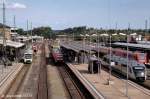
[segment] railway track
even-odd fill
[[[75,76],[71,71],[66,65],[62,65],[64,66],[59,66],[58,69],[60,73],[61,77],[64,82],[65,86],[67,89],[69,93],[71,99],[93,99],[92,95],[88,92],[88,91],[81,83]]]
[[[42,46],[43,51],[42,52],[40,66],[39,74],[38,83],[37,95],[37,99],[48,99],[48,93],[47,78],[47,70],[45,56],[45,48],[44,50],[45,46]]]
[[[72,99],[85,99],[83,95],[80,91],[75,83],[67,71],[65,67],[59,67],[59,70],[63,80],[68,91]]]
[[[46,61],[44,60],[45,58],[45,53],[46,52],[42,51],[41,54],[33,56],[33,63],[29,65],[30,64],[25,64],[25,65],[19,73],[11,85],[11,86],[7,92],[4,98],[5,99],[20,99],[24,98],[29,99],[48,99],[47,90],[47,82],[46,65]],[[43,46],[41,46],[42,50],[43,50],[44,50]]]

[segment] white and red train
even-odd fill
[[[127,66],[128,64],[128,69],[129,73],[128,71],[129,78],[136,80],[140,82],[144,82],[146,80],[147,76],[147,70],[145,65],[143,64],[147,63],[147,53],[137,52],[139,51],[131,52],[133,51],[128,51],[128,61],[127,58],[127,51],[125,50],[120,49],[116,48],[111,48],[111,58],[110,55],[110,48],[108,47],[101,47],[99,52],[103,54],[104,55],[103,57],[104,61],[107,61],[109,63],[110,60],[114,62],[115,64],[115,66],[111,67],[118,72],[123,73],[121,74],[126,75],[127,73]]]

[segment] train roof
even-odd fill
[[[121,64],[127,65],[127,61],[128,63],[128,64],[130,67],[139,66],[145,67],[145,65],[137,62],[138,61],[132,60],[127,60],[127,58],[123,58],[119,56],[113,55],[111,57],[111,61],[117,62]],[[109,58],[110,58],[110,55],[107,55],[104,57]]]
[[[130,47],[139,48],[150,49],[150,45],[142,44],[138,44],[128,43],[115,42],[114,44],[113,42],[113,45],[126,46],[127,46],[127,43],[128,45]]]

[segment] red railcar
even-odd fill
[[[64,61],[64,56],[60,48],[53,48],[52,51],[52,56],[54,60],[55,63],[63,63]]]
[[[135,60],[140,63],[146,64],[148,62],[147,53],[143,53],[138,51],[132,52],[133,51],[128,51],[128,56],[129,60]],[[120,49],[116,48],[111,48],[111,55],[112,54],[118,56],[122,56],[120,57],[126,58],[127,56],[127,50]],[[109,54],[110,52],[110,48],[108,47],[101,47],[100,49],[100,53],[107,54]]]

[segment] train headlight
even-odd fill
[[[141,76],[144,76],[144,72],[141,72]]]

